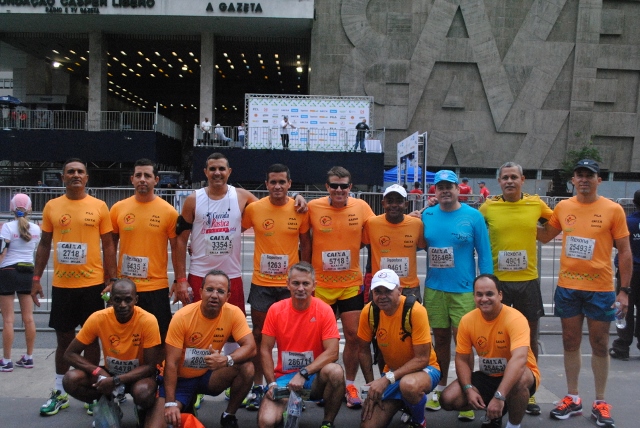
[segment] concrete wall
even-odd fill
[[[611,171],[640,172],[640,123],[638,113],[640,82],[640,32],[636,30],[640,12],[640,1],[614,0],[316,0],[316,17],[312,38],[310,93],[334,95],[369,95],[375,97],[375,127],[387,129],[385,164],[395,163],[395,144],[415,131],[429,131],[428,162],[432,166],[497,167],[507,160],[517,161],[527,169],[558,169],[566,152],[592,140],[604,157],[603,167]]]

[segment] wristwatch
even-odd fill
[[[303,368],[299,370],[300,375],[304,377],[302,378],[305,378],[305,380],[309,380],[310,379],[310,375],[307,369],[305,368]]]
[[[495,398],[501,401],[506,401],[506,397],[502,395],[503,394],[499,391],[496,391],[494,395],[494,399]]]
[[[121,385],[121,381],[119,377],[119,376],[115,375],[117,376],[113,376],[113,382],[115,387],[117,387]]]
[[[396,383],[395,382],[395,376],[393,372],[391,371],[389,371],[385,373],[385,377],[389,380],[390,384]]]
[[[631,287],[620,287],[620,291],[626,293],[627,295],[631,294]]]
[[[234,365],[234,361],[232,357],[230,356],[232,355],[228,355],[226,356],[227,358],[227,365],[228,367],[232,367]]]

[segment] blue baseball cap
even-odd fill
[[[435,175],[434,183],[436,186],[439,182],[444,181],[450,182],[455,184],[459,184],[458,178],[457,176],[453,171],[449,170],[439,170]]]

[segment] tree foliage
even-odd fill
[[[578,149],[567,151],[565,160],[561,164],[564,176],[568,182],[573,175],[573,170],[577,162],[583,159],[591,159],[602,163],[602,157],[597,147],[593,143],[592,141],[588,141],[584,146]]]

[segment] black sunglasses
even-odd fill
[[[337,189],[339,188],[344,190],[348,189],[351,185],[351,183],[327,183],[331,189]]]

